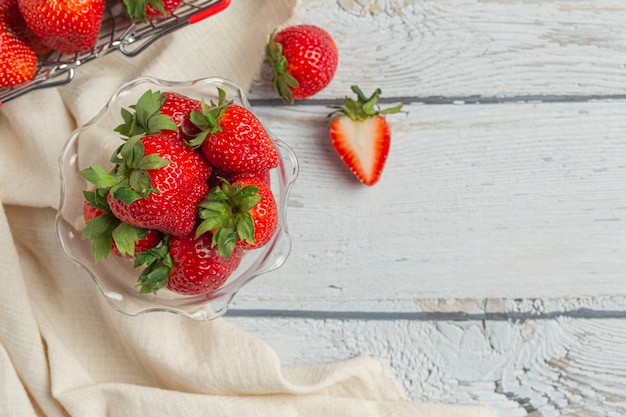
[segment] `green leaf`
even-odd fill
[[[155,153],[149,154],[144,156],[140,159],[136,169],[143,170],[152,170],[162,168],[166,166],[171,163],[171,161],[162,157]]]
[[[197,226],[196,231],[195,238],[197,239],[198,238],[202,235],[214,229],[219,226],[219,221],[215,218],[212,218],[204,220]]]
[[[115,227],[119,224],[119,220],[112,215],[105,213],[94,218],[87,222],[82,234],[83,238],[95,239],[103,235],[110,235]]]
[[[127,187],[121,187],[114,190],[113,197],[120,200],[125,204],[128,205],[135,201],[140,200],[138,199],[144,198],[140,194],[133,190]]]
[[[102,260],[107,258],[111,251],[112,245],[112,235],[104,236],[104,235],[92,240],[92,245],[91,250],[94,257],[94,262],[97,264]]]
[[[229,258],[232,252],[238,239],[237,231],[230,227],[225,227],[216,231],[213,236],[213,245],[217,245],[218,249],[218,253],[226,259],[230,259]]]
[[[139,241],[139,237],[143,229],[121,222],[112,232],[113,241],[121,255],[128,255],[132,257],[135,255],[135,244]]]
[[[260,195],[253,195],[241,199],[239,204],[239,208],[242,212],[246,212],[256,206],[259,201],[261,200],[262,196]]]
[[[147,131],[151,133],[155,133],[164,130],[174,130],[174,131],[178,130],[178,126],[176,124],[171,118],[170,116],[163,114],[159,114],[151,117],[147,120]]]
[[[112,244],[112,232],[118,225],[120,221],[112,215],[107,213],[101,215],[94,218],[87,222],[82,234],[82,239],[90,239],[92,242],[92,254],[96,263],[100,262],[103,259],[107,258],[111,250]]]
[[[129,184],[132,190],[138,193],[142,198],[148,196],[153,190],[152,183],[151,179],[149,175],[146,171],[138,170],[133,170],[129,176]]]
[[[237,222],[237,233],[240,238],[251,244],[255,243],[254,242],[254,223],[251,216],[246,212],[244,216],[240,216],[242,217]]]
[[[98,188],[106,188],[111,187],[116,184],[117,181],[115,177],[109,173],[105,171],[103,167],[98,164],[93,164],[91,167],[83,169],[79,173],[80,176],[84,178],[89,182],[93,184]]]

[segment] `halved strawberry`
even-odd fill
[[[277,229],[278,219],[277,205],[270,186],[261,178],[253,176],[239,177],[231,183],[227,179],[222,179],[223,183],[219,186],[212,188],[205,198],[199,205],[199,216],[202,221],[196,229],[196,234],[199,235],[210,231],[213,235],[213,245],[217,247],[221,255],[228,259],[235,247],[239,246],[249,249],[259,248],[267,244]]]
[[[219,103],[210,102],[210,106],[202,101],[202,111],[191,112],[190,119],[201,131],[195,138],[187,143],[194,148],[201,147],[202,152],[212,166],[230,172],[250,172],[273,168],[278,166],[280,158],[276,147],[268,133],[259,120],[249,109],[226,100],[226,96],[224,90],[218,88]]]
[[[352,91],[357,94],[357,101],[346,97],[343,106],[328,106],[337,109],[328,116],[332,118],[330,125],[330,135],[331,141],[337,153],[341,159],[362,183],[369,186],[374,185],[380,178],[388,155],[391,138],[391,132],[388,122],[382,115],[400,112],[402,105],[400,105],[382,110],[378,108],[377,103],[381,90],[377,89],[370,97],[365,97],[363,93],[358,86],[352,86]]]

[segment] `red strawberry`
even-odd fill
[[[96,263],[102,259],[108,257],[109,253],[122,257],[133,257],[137,254],[146,252],[160,243],[163,237],[162,233],[155,230],[142,229],[124,224],[112,215],[106,203],[106,197],[97,192],[85,192],[85,198],[83,209],[83,214],[86,225],[82,238],[90,238],[92,242],[92,250]]]
[[[165,287],[174,292],[187,295],[208,294],[220,288],[228,278],[239,265],[245,251],[239,247],[234,248],[228,260],[219,254],[217,248],[212,247],[212,234],[202,234],[197,237],[195,233],[180,237],[174,237],[166,236],[163,245],[137,256],[135,266],[147,265],[142,272],[136,284],[140,289],[141,293],[155,293],[160,289]]]
[[[202,112],[192,112],[190,116],[191,120],[202,132],[187,144],[195,148],[201,146],[202,152],[211,165],[222,170],[232,172],[250,172],[277,167],[280,159],[277,149],[268,133],[256,116],[246,108],[229,101],[225,101],[225,92],[218,88],[219,100],[218,104],[212,103],[210,107],[202,102]]]
[[[201,111],[201,102],[178,93],[170,92],[154,92],[148,89],[131,108],[131,110],[125,109],[121,111],[124,123],[113,129],[126,137],[138,135],[159,133],[164,130],[178,131],[181,140],[190,140],[192,136],[197,135],[201,131],[189,119],[191,111]]]
[[[382,173],[389,151],[391,136],[390,127],[382,114],[398,113],[403,105],[381,110],[377,107],[377,101],[381,92],[379,88],[368,99],[357,86],[352,86],[352,91],[357,94],[357,102],[347,97],[344,101],[344,106],[329,106],[338,109],[329,116],[333,117],[330,126],[330,137],[335,150],[343,161],[362,183],[371,186],[378,181]]]
[[[106,0],[18,0],[19,9],[27,25],[45,45],[64,54],[72,54],[86,52],[94,47],[99,35]]]
[[[338,63],[338,50],[334,41],[328,32],[319,27],[311,25],[296,25],[284,29],[271,35],[266,48],[266,61],[272,69],[272,84],[275,91],[285,100],[293,103],[294,99],[302,99],[314,95],[328,85],[334,76]]]
[[[134,137],[127,140],[113,159],[118,164],[112,173],[106,173],[102,167],[95,165],[79,173],[99,188],[109,188],[107,199],[112,213],[123,222],[135,226],[148,229],[155,229],[167,234],[182,236],[191,232],[195,224],[197,204],[203,200],[208,190],[207,181],[212,169],[198,152],[188,147],[178,139],[176,132]]]
[[[182,294],[205,294],[213,292],[221,286],[239,265],[243,255],[243,249],[235,248],[228,259],[219,254],[217,248],[212,248],[212,238],[210,234],[204,234],[196,238],[192,234],[178,238],[172,238],[169,243],[169,252],[173,264],[168,277],[167,289]]]
[[[123,0],[127,14],[133,19],[142,21],[153,20],[151,21],[163,19],[168,16],[179,7],[183,0]]]
[[[27,25],[20,11],[19,12],[18,0],[0,0],[0,25],[4,25],[19,38],[29,44],[37,55],[43,55],[50,52],[50,48],[44,45],[41,41],[32,31]]]
[[[201,102],[198,100],[190,98],[178,93],[170,92],[165,92],[161,94],[166,98],[162,105],[160,112],[170,117],[178,127],[184,137],[189,138],[200,133],[200,129],[191,122],[189,118],[192,111],[201,111]]]
[[[198,226],[196,230],[197,235],[210,231],[213,233],[213,245],[217,245],[219,253],[227,259],[235,247],[239,246],[249,249],[259,248],[268,243],[277,228],[278,220],[277,204],[269,185],[259,178],[251,176],[244,178],[238,178],[233,184],[223,179],[223,184],[213,188],[199,206],[199,217],[203,220]]]
[[[0,88],[15,86],[29,81],[33,79],[36,73],[37,65],[37,57],[32,47],[9,31],[3,26],[0,26]]]

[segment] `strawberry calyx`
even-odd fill
[[[297,88],[299,83],[287,70],[288,62],[283,53],[283,45],[279,42],[275,41],[276,30],[270,34],[269,40],[266,46],[266,53],[265,62],[272,68],[272,87],[284,100],[293,104],[294,100],[292,92],[292,88]]]
[[[144,294],[151,293],[155,293],[160,289],[166,286],[173,263],[169,250],[169,244],[170,236],[166,235],[160,245],[136,256],[134,263],[134,268],[146,265],[134,286],[140,287],[140,293]]]
[[[92,242],[92,253],[96,263],[108,257],[114,243],[119,253],[123,256],[127,255],[131,257],[135,256],[135,245],[138,241],[146,236],[147,230],[137,227],[129,225],[121,221],[113,215],[107,202],[106,195],[109,189],[103,188],[98,188],[93,191],[84,191],[83,194],[88,205],[101,211],[103,213],[88,221],[82,235],[82,239],[90,239]]]
[[[148,89],[139,99],[136,104],[129,106],[132,110],[121,108],[121,115],[124,122],[116,127],[114,131],[120,133],[123,137],[130,138],[134,136],[157,133],[163,130],[171,130],[176,131],[178,128],[175,122],[167,115],[161,113],[161,109],[167,97],[159,92],[154,92]]]
[[[241,183],[230,184],[226,179],[220,178],[222,183],[211,190],[199,205],[199,216],[202,220],[196,230],[196,238],[209,231],[213,231],[212,247],[218,246],[218,253],[226,259],[229,258],[236,244],[240,240],[254,244],[254,220],[249,212],[261,199],[258,186],[251,185],[243,187]]]
[[[209,134],[218,133],[222,131],[219,121],[220,117],[224,114],[226,110],[233,102],[232,100],[226,101],[226,92],[222,89],[218,87],[218,102],[210,101],[210,105],[207,105],[203,98],[201,101],[201,111],[192,111],[189,116],[190,121],[201,131],[197,134],[192,136],[188,131],[183,132],[193,138],[185,143],[195,149],[201,146],[204,141]]]
[[[147,17],[146,10],[149,5],[151,5],[160,13],[164,16],[166,16],[167,12],[164,7],[163,0],[123,0],[126,12],[131,19],[138,20],[143,22],[147,22]]]
[[[352,85],[351,89],[357,96],[357,100],[347,97],[344,100],[343,106],[334,105],[327,106],[336,110],[330,113],[328,117],[333,117],[346,116],[355,121],[362,120],[382,114],[389,114],[398,113],[401,109],[403,105],[401,104],[390,108],[382,109],[378,106],[378,99],[381,93],[381,89],[378,87],[370,97],[366,97],[362,91],[357,85]]]
[[[145,149],[140,136],[134,136],[129,139],[113,154],[111,161],[116,164],[111,172],[106,172],[98,163],[80,171],[79,175],[100,189],[107,189],[112,196],[128,205],[135,201],[148,196],[153,192],[159,193],[160,191],[152,186],[152,181],[147,171],[162,168],[171,162],[155,153],[144,155]]]

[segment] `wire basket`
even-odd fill
[[[40,59],[35,77],[29,82],[8,88],[0,89],[0,105],[29,92],[36,89],[60,86],[69,83],[73,78],[77,67],[96,59],[113,51],[118,51],[129,57],[136,56],[160,38],[190,24],[196,23],[225,9],[229,5],[231,0],[184,0],[173,14],[161,20],[150,22],[134,22],[126,15],[122,0],[108,0],[106,4],[99,36],[95,46],[88,52],[71,55],[66,55],[56,51],[51,52]]]

